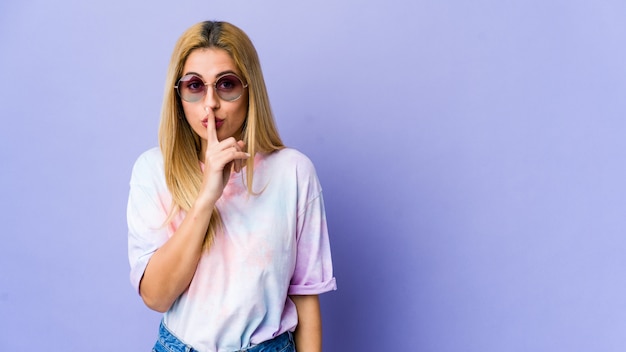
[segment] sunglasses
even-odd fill
[[[230,73],[228,73],[218,77],[214,84],[207,83],[200,77],[194,74],[188,74],[182,77],[174,87],[176,88],[178,94],[184,101],[192,103],[202,100],[206,96],[209,85],[212,85],[216,93],[220,99],[230,102],[235,101],[241,97],[245,89],[249,86],[243,83],[237,75]]]

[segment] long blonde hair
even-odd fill
[[[167,73],[159,133],[160,148],[163,155],[166,183],[172,196],[172,208],[167,221],[168,223],[181,211],[189,211],[198,196],[202,181],[202,172],[198,162],[204,158],[200,155],[201,139],[192,129],[185,117],[180,99],[173,87],[181,76],[185,62],[192,51],[203,48],[217,48],[225,50],[230,56],[243,77],[244,82],[248,82],[248,112],[243,128],[243,139],[251,157],[247,160],[246,181],[248,193],[253,194],[254,157],[257,152],[268,153],[284,148],[275,124],[257,52],[248,36],[239,28],[227,22],[205,21],[190,27],[179,39],[174,48]],[[219,212],[214,208],[203,246],[208,249],[221,223]]]

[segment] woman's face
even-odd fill
[[[238,140],[242,138],[242,131],[248,108],[248,95],[247,88],[243,89],[242,96],[233,101],[224,100],[219,97],[215,89],[215,83],[217,79],[228,73],[234,74],[241,79],[241,74],[230,56],[225,50],[217,48],[203,48],[192,51],[185,62],[182,77],[192,74],[198,76],[206,83],[206,95],[196,102],[189,102],[181,99],[182,105],[186,119],[193,130],[202,139],[202,153],[206,151],[208,133],[216,133],[218,141],[224,140],[229,137],[234,137]],[[215,120],[215,129],[207,128],[207,122]],[[194,86],[201,86],[202,81]],[[218,88],[223,87],[218,84]]]

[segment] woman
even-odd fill
[[[283,145],[275,127],[257,53],[246,34],[230,23],[206,21],[193,26],[184,33],[176,44],[168,70],[159,134],[159,147],[144,152],[135,163],[131,179],[128,209],[130,275],[132,283],[148,307],[164,314],[154,351],[295,351],[294,340],[298,351],[321,351],[321,321],[318,294],[335,289],[322,194],[313,165],[306,156]]]

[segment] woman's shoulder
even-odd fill
[[[159,147],[154,147],[145,151],[139,155],[135,162],[135,166],[139,166],[159,164],[163,165],[163,159],[162,154]]]
[[[298,168],[310,168],[314,169],[313,163],[309,157],[302,152],[296,149],[288,147],[279,150],[272,153],[268,158],[273,160],[274,162],[288,166],[294,166]]]
[[[163,157],[159,147],[155,147],[145,151],[139,155],[134,164],[132,173],[135,180],[158,176],[163,175]]]
[[[286,147],[270,154],[265,157],[267,163],[266,165],[270,167],[270,169],[283,175],[296,174],[298,179],[306,179],[317,177],[314,164],[308,156],[302,152],[296,149]]]
[[[309,157],[302,152],[294,148],[289,147],[285,147],[272,153],[271,156],[281,161],[300,162],[311,163]]]

